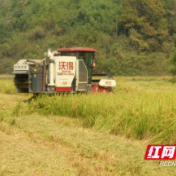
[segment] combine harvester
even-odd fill
[[[61,48],[54,51],[49,50],[44,54],[45,58],[41,60],[36,60],[22,59],[17,62],[14,66],[14,71],[11,73],[15,75],[14,82],[16,87],[17,93],[31,93],[36,94],[51,93],[49,94],[56,93],[68,93],[91,92],[112,92],[112,87],[116,87],[116,81],[109,76],[102,74],[92,74],[93,67],[95,67],[95,62],[94,55],[97,50],[90,48],[85,48],[80,47],[76,48]]]

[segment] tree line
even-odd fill
[[[27,0],[0,0],[0,73],[10,73],[13,68],[13,64],[18,60],[22,58],[39,59],[43,58],[43,53],[49,48],[56,49],[62,47],[92,47],[98,50],[96,54],[97,66],[94,71],[98,73],[105,73],[109,72],[115,75],[162,75],[167,74],[166,61],[173,56],[176,48],[176,0],[99,0],[94,1],[92,0],[40,0],[31,1]]]

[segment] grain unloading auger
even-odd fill
[[[79,47],[75,48],[61,48],[54,51],[49,50],[44,54],[45,58],[41,60],[36,60],[22,59],[17,62],[14,66],[14,71],[11,73],[15,74],[14,81],[16,87],[17,93],[31,93],[35,94],[48,93],[67,93],[90,92],[109,92],[113,89],[111,88],[116,86],[116,81],[109,76],[100,74],[92,74],[93,67],[95,67],[95,62],[94,55],[97,50],[90,48],[86,48]]]

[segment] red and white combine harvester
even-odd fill
[[[83,48],[61,48],[54,51],[49,50],[44,54],[45,58],[41,60],[37,60],[23,59],[19,60],[14,66],[14,71],[11,73],[15,74],[14,82],[18,93],[31,93],[35,94],[50,93],[67,93],[90,92],[110,92],[112,88],[116,86],[116,81],[109,77],[105,75],[99,74],[92,74],[93,67],[95,67],[95,62],[94,55],[97,50],[90,48]],[[101,77],[104,76],[104,78]]]

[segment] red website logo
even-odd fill
[[[145,158],[143,159],[148,160],[174,160],[176,155],[176,145],[148,145],[145,156]]]

